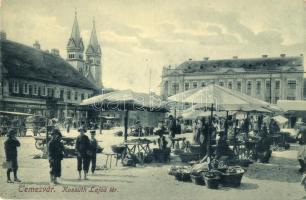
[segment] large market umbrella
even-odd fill
[[[211,113],[210,111],[205,111],[192,108],[184,110],[182,114],[180,115],[184,118],[182,119],[193,120],[194,120],[199,117],[208,117],[212,114]],[[220,112],[214,112],[214,115],[221,117],[225,117],[226,116],[226,112],[218,111]],[[234,112],[230,113],[233,114],[234,114]]]
[[[170,101],[190,103],[197,104],[201,107],[210,107],[211,111],[211,119],[212,119],[214,109],[219,110],[227,110],[225,111],[234,110],[241,111],[245,110],[250,111],[255,111],[256,109],[277,110],[277,108],[272,106],[268,103],[249,96],[240,92],[223,87],[218,85],[210,84],[208,86],[183,92],[170,97],[169,98]],[[210,153],[211,145],[209,144],[208,148],[209,157],[211,156]],[[212,120],[209,121],[212,125]],[[210,144],[210,137],[209,140]]]
[[[125,90],[121,91],[117,91],[99,95],[83,100],[80,105],[91,105],[95,109],[100,109],[117,111],[122,110],[126,111],[125,114],[124,133],[124,137],[125,141],[127,140],[128,120],[128,112],[132,110],[146,111],[153,112],[167,112],[168,110],[162,105],[165,105],[159,96],[152,94],[140,93],[134,92],[131,90]]]
[[[233,90],[217,85],[211,84],[207,86],[202,88],[189,90],[175,95],[168,98],[170,101],[190,103],[194,103],[197,104],[197,107],[210,107],[213,103],[216,110],[223,110],[230,111],[228,110],[242,111],[246,110],[247,111],[257,111],[255,110],[264,111],[270,110],[275,111],[279,111],[280,109],[266,102],[249,96],[238,91]],[[267,110],[263,110],[263,108]]]

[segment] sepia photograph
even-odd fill
[[[93,199],[114,200],[258,200],[306,200],[306,61],[306,0],[0,0],[0,199],[46,199],[89,200]]]

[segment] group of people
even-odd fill
[[[91,137],[89,138],[85,133],[87,132],[84,127],[80,127],[78,130],[80,134],[76,140],[75,148],[77,156],[77,168],[79,175],[79,181],[82,177],[82,170],[83,172],[84,180],[88,180],[87,176],[89,168],[91,162],[91,172],[94,173],[96,166],[96,155],[98,147],[98,143],[95,137],[96,131],[91,129],[90,133]],[[61,176],[61,161],[63,158],[64,149],[63,145],[61,141],[62,134],[60,133],[59,129],[54,129],[52,132],[52,137],[49,143],[48,148],[49,155],[50,171],[50,176],[51,182],[57,184],[56,178]]]
[[[227,141],[230,140],[237,144],[237,137],[241,132],[246,143],[246,147],[248,151],[253,153],[253,159],[255,160],[259,159],[260,162],[268,162],[272,152],[270,149],[271,141],[268,135],[278,133],[280,130],[278,125],[272,118],[269,124],[269,129],[266,123],[263,122],[263,118],[260,114],[256,119],[256,120],[252,117],[248,117],[243,120],[233,119],[231,116],[227,118],[206,117],[200,117],[195,120],[193,125],[194,135],[193,139],[195,143],[200,145],[202,154],[205,156],[208,150],[208,141],[212,145],[216,145],[214,153],[217,158],[224,157],[231,159],[234,157],[234,152],[229,146]],[[256,145],[251,145],[254,143],[249,143],[250,138],[256,141]],[[254,133],[252,137],[248,135],[251,131]]]
[[[77,156],[77,168],[79,175],[79,180],[81,180],[83,170],[83,176],[86,181],[89,168],[91,162],[91,172],[94,173],[96,168],[96,155],[98,147],[98,143],[95,137],[97,131],[93,130],[89,131],[91,136],[90,138],[85,134],[87,131],[84,127],[80,127],[78,130],[80,134],[76,140],[75,148]],[[48,144],[48,157],[50,168],[50,181],[55,184],[57,184],[57,178],[61,176],[61,162],[64,157],[64,146],[62,142],[62,134],[58,128],[54,127],[51,131],[51,138]],[[17,131],[14,129],[10,129],[7,135],[7,139],[4,143],[5,154],[6,156],[7,179],[7,183],[13,183],[10,175],[12,171],[14,175],[14,182],[20,182],[17,176],[18,165],[17,156],[17,148],[20,147],[20,143],[16,137]]]

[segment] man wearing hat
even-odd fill
[[[90,148],[90,141],[87,135],[85,135],[86,130],[85,129],[84,127],[80,127],[78,130],[80,134],[77,138],[76,141],[76,145],[75,147],[77,155],[77,167],[79,174],[79,181],[81,178],[81,172],[83,168],[84,174],[84,179],[87,180],[87,175],[89,167],[90,155],[89,156]]]
[[[13,183],[12,179],[11,181],[10,174],[12,170],[14,174],[14,181],[17,182],[21,182],[17,177],[18,164],[17,159],[17,147],[20,147],[20,143],[17,139],[16,136],[17,132],[16,129],[10,129],[8,133],[8,137],[6,141],[4,143],[5,152],[7,165],[7,182],[9,183]]]
[[[50,175],[51,183],[57,184],[58,183],[56,179],[61,176],[61,160],[63,159],[64,151],[64,147],[62,141],[61,143],[62,135],[59,130],[60,129],[54,129],[52,132],[52,136],[50,141],[48,145],[49,160],[50,166]]]
[[[90,130],[91,137],[90,140],[90,149],[89,153],[91,165],[91,170],[92,174],[93,174],[96,168],[96,156],[98,145],[96,138],[95,139],[96,131],[94,130]]]

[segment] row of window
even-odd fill
[[[184,86],[185,90],[193,89],[198,88],[198,82],[193,82],[192,84],[192,88],[190,87],[190,83],[188,82],[186,82]],[[296,89],[297,82],[295,81],[297,80],[288,80],[288,89]],[[262,81],[256,81],[256,90],[259,91],[261,90],[262,85]],[[281,86],[281,84],[280,80],[276,80],[275,83],[275,90],[279,90]],[[253,85],[252,81],[247,81],[247,90],[251,90]],[[241,90],[241,81],[237,81],[236,89],[239,90]],[[229,89],[233,89],[233,82],[229,82],[228,81],[227,86]],[[270,89],[270,80],[266,80],[266,89]],[[201,87],[205,87],[207,84],[207,82],[203,81],[201,83]],[[219,85],[223,87],[225,86],[225,83],[223,81],[219,81]],[[176,83],[174,83],[172,87],[177,89],[180,86]],[[209,82],[212,83],[214,83],[214,81]]]
[[[69,60],[70,59],[76,58],[75,54],[71,53],[69,53],[68,56]],[[83,59],[83,55],[81,54],[79,54],[79,59]]]
[[[269,96],[271,91],[269,90],[273,89],[272,90],[274,94],[275,98],[279,98],[280,94],[281,85],[281,81],[279,80],[275,80],[275,83],[273,88],[272,89],[270,85],[270,80],[266,80],[265,83],[265,87],[266,95],[264,96]],[[257,81],[254,83],[251,81],[247,81],[246,86],[246,94],[251,95],[252,95],[253,86],[255,89],[255,94],[257,95],[261,95],[262,87],[262,81]],[[287,83],[288,99],[295,99],[296,97],[296,93],[297,81],[295,80],[288,80]],[[198,88],[198,83],[200,82],[194,82],[190,83],[185,81],[184,85],[184,89],[186,92],[186,90]],[[173,83],[172,86],[172,93],[175,94],[180,91],[179,90],[179,84],[177,83]],[[242,82],[237,80],[236,85],[236,90],[241,92],[242,90]],[[231,81],[227,82],[227,87],[230,89],[234,89],[233,87],[233,83],[234,82]],[[202,81],[201,83],[201,87],[205,87],[209,81]],[[223,87],[225,87],[225,82],[223,81],[219,81],[219,85]],[[210,83],[215,83],[215,81],[210,81]]]
[[[15,81],[14,80],[13,84],[10,89],[13,93],[18,94],[22,94],[38,96],[42,96],[55,97],[55,93],[54,88],[52,88],[44,86],[39,86],[35,84],[32,85],[32,84],[25,83],[21,84]],[[72,96],[72,92],[70,90],[66,90],[66,97],[67,100],[71,100],[73,99],[77,101],[79,96],[80,96],[81,100],[83,100],[86,98],[85,93],[83,93],[79,94],[78,92],[74,92],[74,96]],[[63,100],[65,95],[65,90],[61,88],[60,92],[60,96],[59,98]],[[88,97],[90,97],[90,96],[88,93]]]

